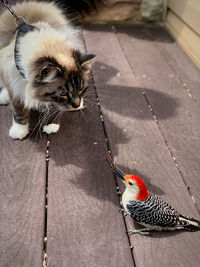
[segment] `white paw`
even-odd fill
[[[13,124],[9,131],[9,136],[13,138],[14,139],[20,139],[20,140],[27,136],[27,135],[29,132],[29,125],[28,123],[24,125],[16,123],[17,122],[13,121]]]
[[[9,96],[7,89],[3,87],[0,91],[0,105],[4,105],[9,104],[10,101]]]
[[[48,133],[46,134],[50,134],[58,132],[58,131],[60,127],[60,125],[58,124],[53,123],[48,125],[43,126],[43,132]]]

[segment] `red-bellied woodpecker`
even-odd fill
[[[116,166],[114,164],[111,158],[109,156],[109,160],[114,173],[122,179],[125,184],[126,188],[122,196],[122,202],[124,209],[136,222],[145,227],[145,228],[134,230],[129,230],[129,233],[133,233],[148,234],[148,231],[161,231],[166,230],[170,231],[179,230],[184,230],[193,231],[200,230],[200,221],[197,220],[190,217],[184,216],[179,213],[167,203],[163,200],[154,194],[148,191],[146,186],[144,182],[138,177],[134,175],[128,175],[124,173]]]

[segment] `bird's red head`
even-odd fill
[[[125,175],[124,177],[125,179],[128,183],[130,187],[135,186],[137,186],[138,190],[138,194],[134,197],[136,200],[146,200],[149,196],[149,191],[148,191],[146,186],[144,182],[138,177],[135,175]]]

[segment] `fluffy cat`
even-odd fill
[[[78,32],[70,23],[63,14],[61,9],[55,3],[27,1],[12,6],[16,14],[23,17],[27,23],[36,27],[19,38],[17,42],[17,68],[14,59],[15,42],[17,31],[12,15],[6,10],[3,11],[0,17],[0,104],[6,104],[11,103],[13,114],[13,123],[8,134],[14,139],[23,139],[29,132],[29,117],[30,109],[44,109],[48,110],[52,108],[69,111],[83,109],[83,97],[88,85],[90,70],[95,58],[95,55],[81,53],[81,44],[78,37]],[[59,125],[53,124],[43,128],[48,133],[56,132],[59,128]]]

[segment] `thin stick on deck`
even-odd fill
[[[125,180],[124,176],[127,175],[117,167],[114,162],[110,154],[108,152],[107,158],[106,158],[109,162],[112,169],[115,174],[119,176],[122,180]]]

